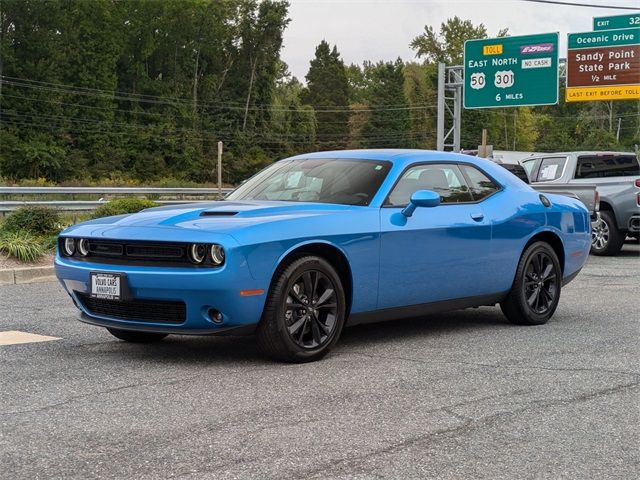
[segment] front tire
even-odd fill
[[[554,313],[558,305],[561,291],[562,279],[561,268],[556,254],[549,244],[540,241],[532,244],[524,251],[519,262],[514,282],[507,298],[499,304],[504,314],[511,323],[522,325],[541,325],[546,323]]]
[[[315,361],[324,357],[336,343],[341,333],[345,321],[346,309],[346,300],[341,280],[333,267],[325,259],[315,256],[305,256],[291,261],[277,270],[271,285],[263,314],[256,331],[258,347],[266,355],[277,360],[298,363]]]
[[[613,213],[607,210],[600,211],[600,216],[598,220],[592,223],[592,236],[591,253],[600,256],[613,256],[619,253],[624,243],[626,235],[620,232],[617,228]]]
[[[112,328],[107,328],[108,331],[115,337],[121,340],[132,343],[154,343],[160,341],[165,338],[168,334],[145,332],[131,331]]]

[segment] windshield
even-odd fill
[[[383,161],[335,159],[312,159],[308,160],[285,160],[273,164],[251,178],[228,196],[226,200],[259,200],[305,202],[331,203],[364,206],[369,205],[386,176],[391,166],[389,162]]]

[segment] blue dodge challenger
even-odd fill
[[[132,342],[154,342],[170,334],[236,334],[254,331],[261,351],[278,360],[301,362],[321,359],[338,340],[344,325],[388,320],[498,303],[510,322],[535,326],[546,323],[557,308],[562,287],[576,276],[586,261],[591,241],[589,212],[580,202],[564,196],[541,195],[502,167],[487,160],[458,154],[417,150],[358,150],[312,153],[278,161],[248,180],[222,201],[147,209],[135,214],[96,219],[70,227],[60,235],[55,265],[57,276],[79,310],[82,321],[105,328],[117,338]]]

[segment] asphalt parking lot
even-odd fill
[[[101,329],[76,322],[74,307],[56,283],[0,287],[0,331],[15,330],[60,338],[52,341],[0,346],[0,479],[68,478],[318,478],[550,478],[638,478],[640,474],[640,245],[626,245],[621,256],[612,258],[591,257],[581,275],[563,290],[559,309],[549,324],[539,327],[519,327],[508,324],[496,307],[346,329],[336,351],[321,362],[302,365],[275,364],[259,356],[251,338],[170,337],[158,345],[142,346],[121,343]]]

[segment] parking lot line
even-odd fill
[[[0,333],[0,346],[19,344],[41,342],[60,340],[60,338],[56,337],[47,336],[18,331],[4,331]]]

